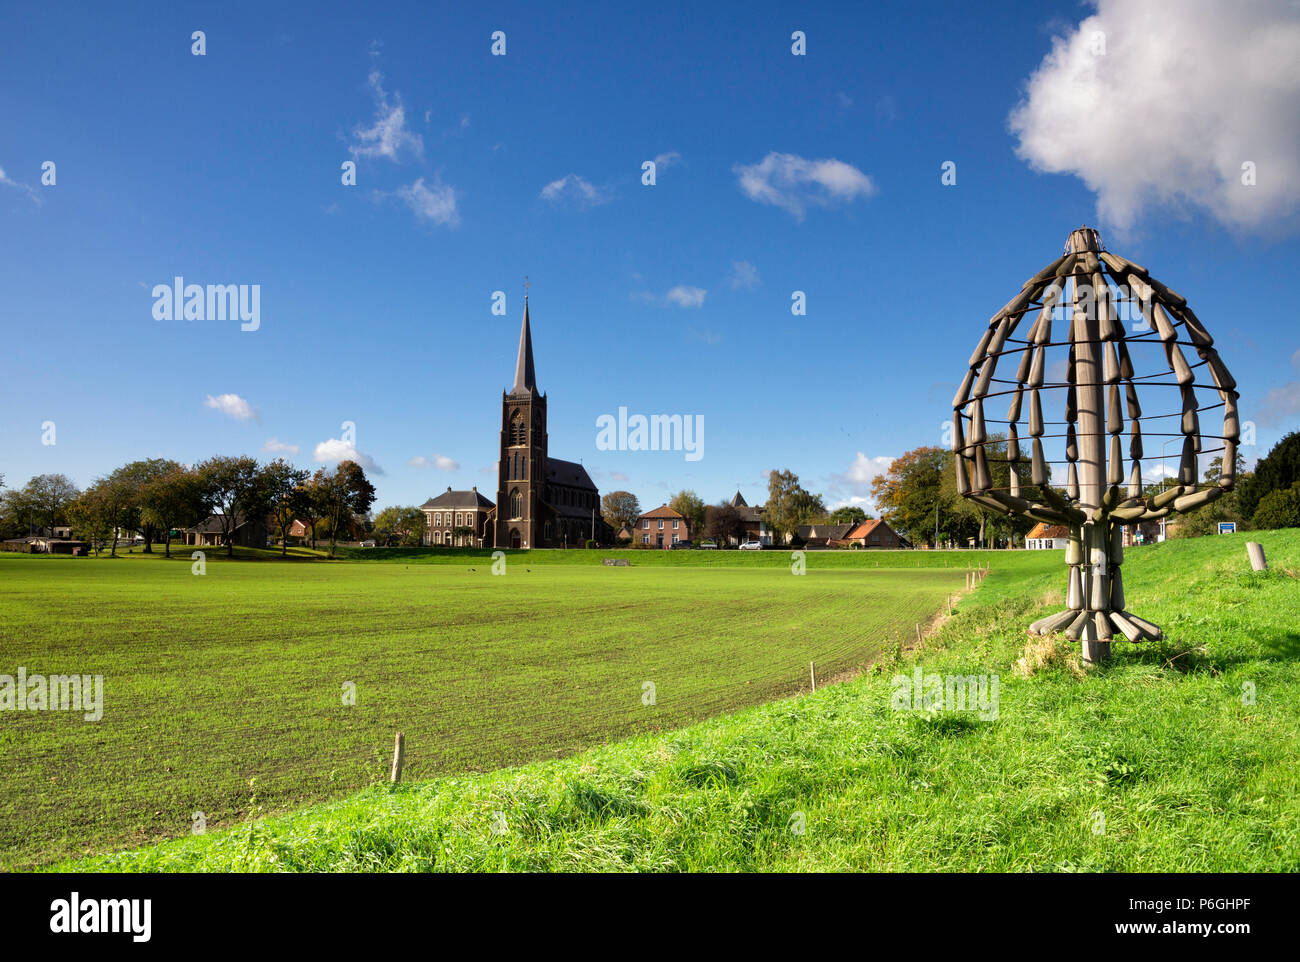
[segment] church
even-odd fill
[[[550,456],[548,447],[546,395],[538,391],[535,374],[528,300],[526,295],[513,385],[502,397],[496,505],[492,504],[476,492],[447,492],[421,506],[434,531],[433,517],[451,507],[459,495],[465,495],[466,520],[473,516],[473,542],[483,547],[508,548],[551,548],[582,547],[589,538],[608,545],[613,539],[613,532],[601,516],[598,489],[582,464]],[[440,543],[431,535],[425,541],[429,544]]]

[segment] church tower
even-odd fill
[[[528,304],[526,295],[514,382],[510,392],[503,392],[495,531],[495,547],[529,548],[542,546],[542,519],[547,470],[547,402],[536,386]]]

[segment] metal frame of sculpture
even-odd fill
[[[992,317],[969,362],[969,368],[953,400],[953,441],[959,494],[990,509],[1068,528],[1066,609],[1031,624],[1029,632],[1042,635],[1057,631],[1082,644],[1083,660],[1096,663],[1110,657],[1111,640],[1119,636],[1131,642],[1161,639],[1161,628],[1127,611],[1121,574],[1123,525],[1191,511],[1220,497],[1234,485],[1239,426],[1237,385],[1215,349],[1213,339],[1182,296],[1154,279],[1144,267],[1106,251],[1096,231],[1086,227],[1071,232],[1063,256],[1030,278],[1017,296]],[[1177,483],[1149,498],[1143,493],[1143,422],[1149,426],[1145,436],[1183,439]],[[1138,389],[1148,395],[1156,388],[1177,388],[1180,401],[1175,412],[1143,414]],[[1064,443],[1065,490],[1053,488],[1051,471],[1042,446],[1045,439]],[[986,446],[1006,444],[1008,488],[994,488]],[[1132,357],[1149,344],[1163,350],[1164,370],[1138,375]],[[1199,482],[1199,456],[1222,450],[1222,470],[1216,486]],[[1046,381],[1050,348],[1068,348],[1065,382]],[[1043,396],[1052,390],[1065,392],[1064,421],[1044,421]],[[1028,485],[1023,485],[1019,426],[1026,403],[1030,451]],[[1200,414],[1223,407],[1222,435],[1202,434]],[[1006,421],[986,420],[985,401],[1010,396]],[[1116,307],[1140,309],[1144,324],[1140,333],[1121,324]],[[1122,439],[1127,409],[1131,466],[1125,491]],[[1020,356],[1014,378],[995,376],[1000,360]],[[1217,391],[1219,404],[1198,406],[1197,388]],[[1022,339],[1014,337],[1025,316],[1037,312]],[[1006,424],[1005,440],[988,433],[991,424]],[[1200,360],[1190,364],[1183,349],[1193,349]],[[1203,448],[1209,440],[1222,441],[1222,448]],[[1213,382],[1196,384],[1198,370]],[[1177,419],[1178,431],[1160,431]]]

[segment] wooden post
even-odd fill
[[[400,782],[402,770],[404,762],[404,735],[401,731],[396,734],[391,774],[390,779],[391,783],[396,784]]]
[[[810,661],[810,677],[812,690],[814,693],[816,689],[815,674],[815,666],[813,661]]]
[[[922,643],[922,629],[919,623],[916,625],[917,643],[919,647]]]
[[[1247,542],[1246,546],[1253,571],[1267,571],[1268,567],[1263,547],[1260,543],[1254,542]]]

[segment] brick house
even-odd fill
[[[446,492],[425,502],[420,508],[426,518],[426,529],[423,541],[425,545],[449,547],[483,547],[485,535],[490,535],[488,520],[494,506],[493,502],[478,492],[476,486],[467,491],[453,491],[449,486]],[[467,536],[457,532],[458,527],[472,530],[472,535]]]
[[[1026,549],[1035,550],[1043,550],[1064,549],[1067,544],[1069,531],[1065,525],[1050,525],[1040,522],[1026,534],[1025,541]]]
[[[635,523],[633,533],[633,544],[663,548],[681,541],[691,540],[689,522],[685,517],[665,504],[639,516]]]
[[[911,546],[882,519],[869,519],[852,526],[841,539],[847,546],[855,544],[861,547],[871,549],[896,549]]]

